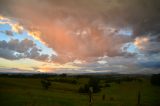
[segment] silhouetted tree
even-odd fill
[[[91,78],[88,83],[89,86],[93,87],[93,92],[96,93],[100,91],[101,89],[100,85],[99,84],[100,80],[96,78]]]
[[[62,77],[67,77],[67,74],[63,73],[58,76]]]
[[[50,81],[46,79],[42,79],[41,82],[43,88],[47,90],[49,90],[47,89],[51,86],[51,82]]]
[[[79,92],[82,93],[88,93],[89,89],[89,87],[92,87],[93,89],[93,93],[96,93],[100,91],[101,89],[100,85],[99,84],[100,80],[96,78],[90,78],[90,79],[87,85],[86,83],[84,86],[79,88]]]
[[[151,80],[151,84],[153,85],[160,86],[160,74],[154,74],[156,75],[152,75]]]

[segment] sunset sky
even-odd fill
[[[160,0],[0,0],[0,72],[37,73],[41,72],[56,73],[116,73],[129,74],[142,73],[151,74],[160,72]]]

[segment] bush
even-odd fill
[[[63,74],[58,75],[61,77],[67,77],[67,74],[63,73]]]
[[[105,87],[110,87],[111,85],[107,83],[106,82]]]
[[[160,74],[154,74],[156,75],[152,75],[151,80],[151,84],[153,85],[160,86]]]
[[[89,91],[89,85],[87,84],[85,84],[83,88],[82,85],[79,89],[79,93],[88,93]]]
[[[121,80],[119,79],[115,81],[115,83],[120,84],[121,84]]]
[[[82,93],[88,93],[89,89],[89,87],[92,87],[93,89],[93,93],[96,93],[101,91],[101,88],[99,84],[100,80],[95,78],[91,78],[88,83],[89,84],[85,84],[82,88],[82,85],[79,89],[79,92]]]
[[[51,81],[66,83],[73,84],[77,84],[79,82],[77,80],[73,79],[62,78],[58,78]]]
[[[46,79],[42,79],[41,82],[43,88],[47,90],[49,90],[47,89],[51,86],[51,82],[50,81]]]

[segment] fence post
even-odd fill
[[[93,100],[93,87],[89,87],[89,106],[92,106]]]
[[[137,102],[138,106],[140,106],[141,102],[140,104],[141,100],[141,94],[139,90],[138,95],[138,104]]]
[[[104,93],[102,96],[102,100],[104,101],[106,97],[106,95]]]

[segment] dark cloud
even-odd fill
[[[12,51],[8,49],[6,49],[0,48],[0,57],[11,60],[16,60],[21,58],[21,56],[17,55],[14,54],[14,51]]]
[[[147,35],[149,36],[141,37],[136,38],[135,43],[139,49],[140,52],[147,55],[152,55],[153,54],[160,53],[160,45],[159,47],[160,43],[157,39],[158,39],[158,36],[153,36],[149,35],[151,36]]]
[[[42,61],[49,61],[49,55],[45,54],[40,54],[41,49],[36,48],[38,47],[33,47],[27,56],[27,58],[29,58]]]
[[[13,36],[13,32],[8,30],[4,32],[6,33],[5,34],[9,36]]]
[[[160,67],[160,61],[148,61],[150,62],[146,62],[140,63],[141,66],[147,68],[154,68],[152,69],[156,68],[159,69]]]
[[[6,31],[0,31],[0,33],[2,33],[8,36],[13,37],[14,36],[13,32],[9,30],[4,30]]]
[[[23,53],[27,51],[34,46],[35,46],[35,45],[32,40],[25,39],[21,41],[20,41],[17,39],[12,39],[8,42],[4,41],[6,40],[0,41],[0,48],[7,49],[21,53]]]
[[[40,50],[32,40],[25,39],[21,41],[20,41],[17,39],[11,39],[11,40],[7,42],[8,41],[2,40],[4,41],[0,41],[0,57],[11,60],[16,60],[24,58],[28,58],[37,60],[42,61],[50,61],[49,55],[41,53],[41,48]]]
[[[149,32],[156,33],[160,33],[159,26],[160,26],[160,22],[159,20],[160,16],[159,11],[160,13],[160,1],[158,0],[131,0],[133,1],[125,0],[82,0],[80,1],[70,0],[66,2],[66,0],[26,0],[1,0],[0,3],[0,13],[5,14],[16,17],[24,17],[19,14],[21,12],[19,11],[26,13],[24,12],[30,11],[29,8],[35,8],[30,10],[36,11],[38,15],[39,14],[43,13],[42,17],[46,17],[50,19],[52,19],[56,17],[61,18],[68,16],[73,16],[79,19],[80,20],[82,20],[82,18],[88,18],[88,20],[92,21],[100,17],[106,23],[112,24],[116,24],[120,26],[131,25],[134,29],[135,35],[141,35],[145,33],[151,33]],[[30,15],[25,18],[30,19]],[[17,9],[16,11],[14,10]],[[29,14],[32,15],[34,14]]]

